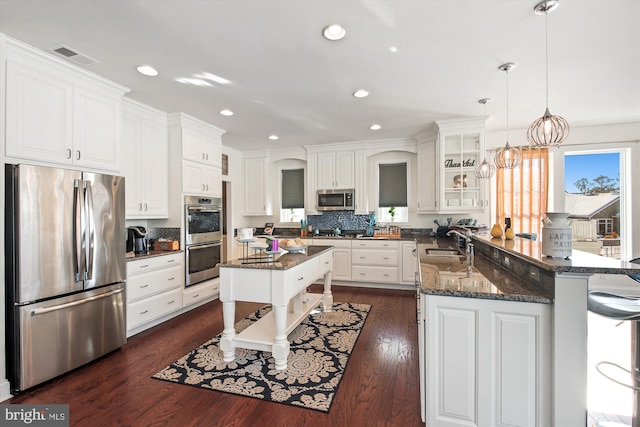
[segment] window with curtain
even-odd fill
[[[283,169],[281,172],[281,199],[280,222],[297,222],[305,218],[304,203],[304,169]]]
[[[498,169],[496,174],[497,186],[497,215],[496,222],[504,229],[506,216],[511,218],[511,226],[515,232],[528,232],[541,234],[542,220],[547,209],[548,201],[548,193],[549,159],[548,148],[535,149],[521,146],[522,158],[520,166],[514,169]]]
[[[378,170],[379,182],[378,213],[377,215],[378,221],[385,222],[408,222],[407,183],[407,162],[387,164],[379,164]],[[390,210],[395,214],[392,216]]]

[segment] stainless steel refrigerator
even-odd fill
[[[125,245],[124,177],[20,164],[5,166],[6,183],[5,218],[7,368],[13,391],[24,390],[82,365],[126,344]]]

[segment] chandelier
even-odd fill
[[[507,124],[506,128],[507,132],[507,141],[505,146],[497,150],[494,161],[497,168],[504,169],[512,169],[518,167],[521,161],[522,155],[518,147],[511,147],[508,142],[509,138],[509,85],[508,74],[511,69],[515,68],[516,64],[512,63],[505,63],[499,67],[499,70],[504,71],[507,77],[507,106],[506,110]]]
[[[549,75],[548,68],[548,13],[554,10],[559,4],[559,0],[544,0],[534,7],[535,14],[545,14],[545,46],[546,90],[546,110],[542,117],[535,120],[529,127],[527,131],[527,138],[530,144],[535,147],[545,147],[558,146],[567,138],[569,131],[569,124],[563,117],[550,114],[548,106],[549,91],[548,88]]]

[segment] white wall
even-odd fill
[[[10,396],[10,387],[6,377],[5,330],[5,282],[4,249],[3,249],[0,259],[0,320],[2,318],[0,332],[0,401],[7,400]],[[5,84],[0,84],[0,163],[3,168],[0,174],[0,198],[3,202],[0,206],[0,241],[4,248],[4,234],[5,184],[4,166],[5,162],[5,150],[6,144],[5,137],[6,133],[5,112],[6,88]],[[4,34],[0,33],[0,82],[5,82],[6,39]]]

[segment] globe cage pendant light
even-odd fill
[[[487,179],[493,177],[495,170],[495,166],[487,161],[486,156],[486,150],[485,155],[483,162],[478,165],[475,170],[475,174],[477,178],[483,179]],[[484,112],[486,116],[486,104],[491,102],[491,98],[483,98],[477,101],[485,107]]]
[[[545,14],[545,52],[546,84],[546,110],[542,117],[535,120],[529,127],[527,131],[527,138],[531,146],[538,147],[557,147],[565,140],[569,133],[569,124],[563,117],[550,114],[548,106],[549,92],[548,51],[548,13],[554,10],[559,4],[559,0],[544,0],[534,7],[535,14]]]
[[[505,146],[497,150],[494,162],[497,168],[504,169],[512,169],[519,166],[522,156],[520,149],[517,147],[511,147],[508,142],[509,138],[509,87],[508,74],[511,69],[515,68],[516,64],[512,63],[505,63],[499,67],[499,70],[505,71],[507,78],[507,106],[506,110],[507,122],[507,141]]]

